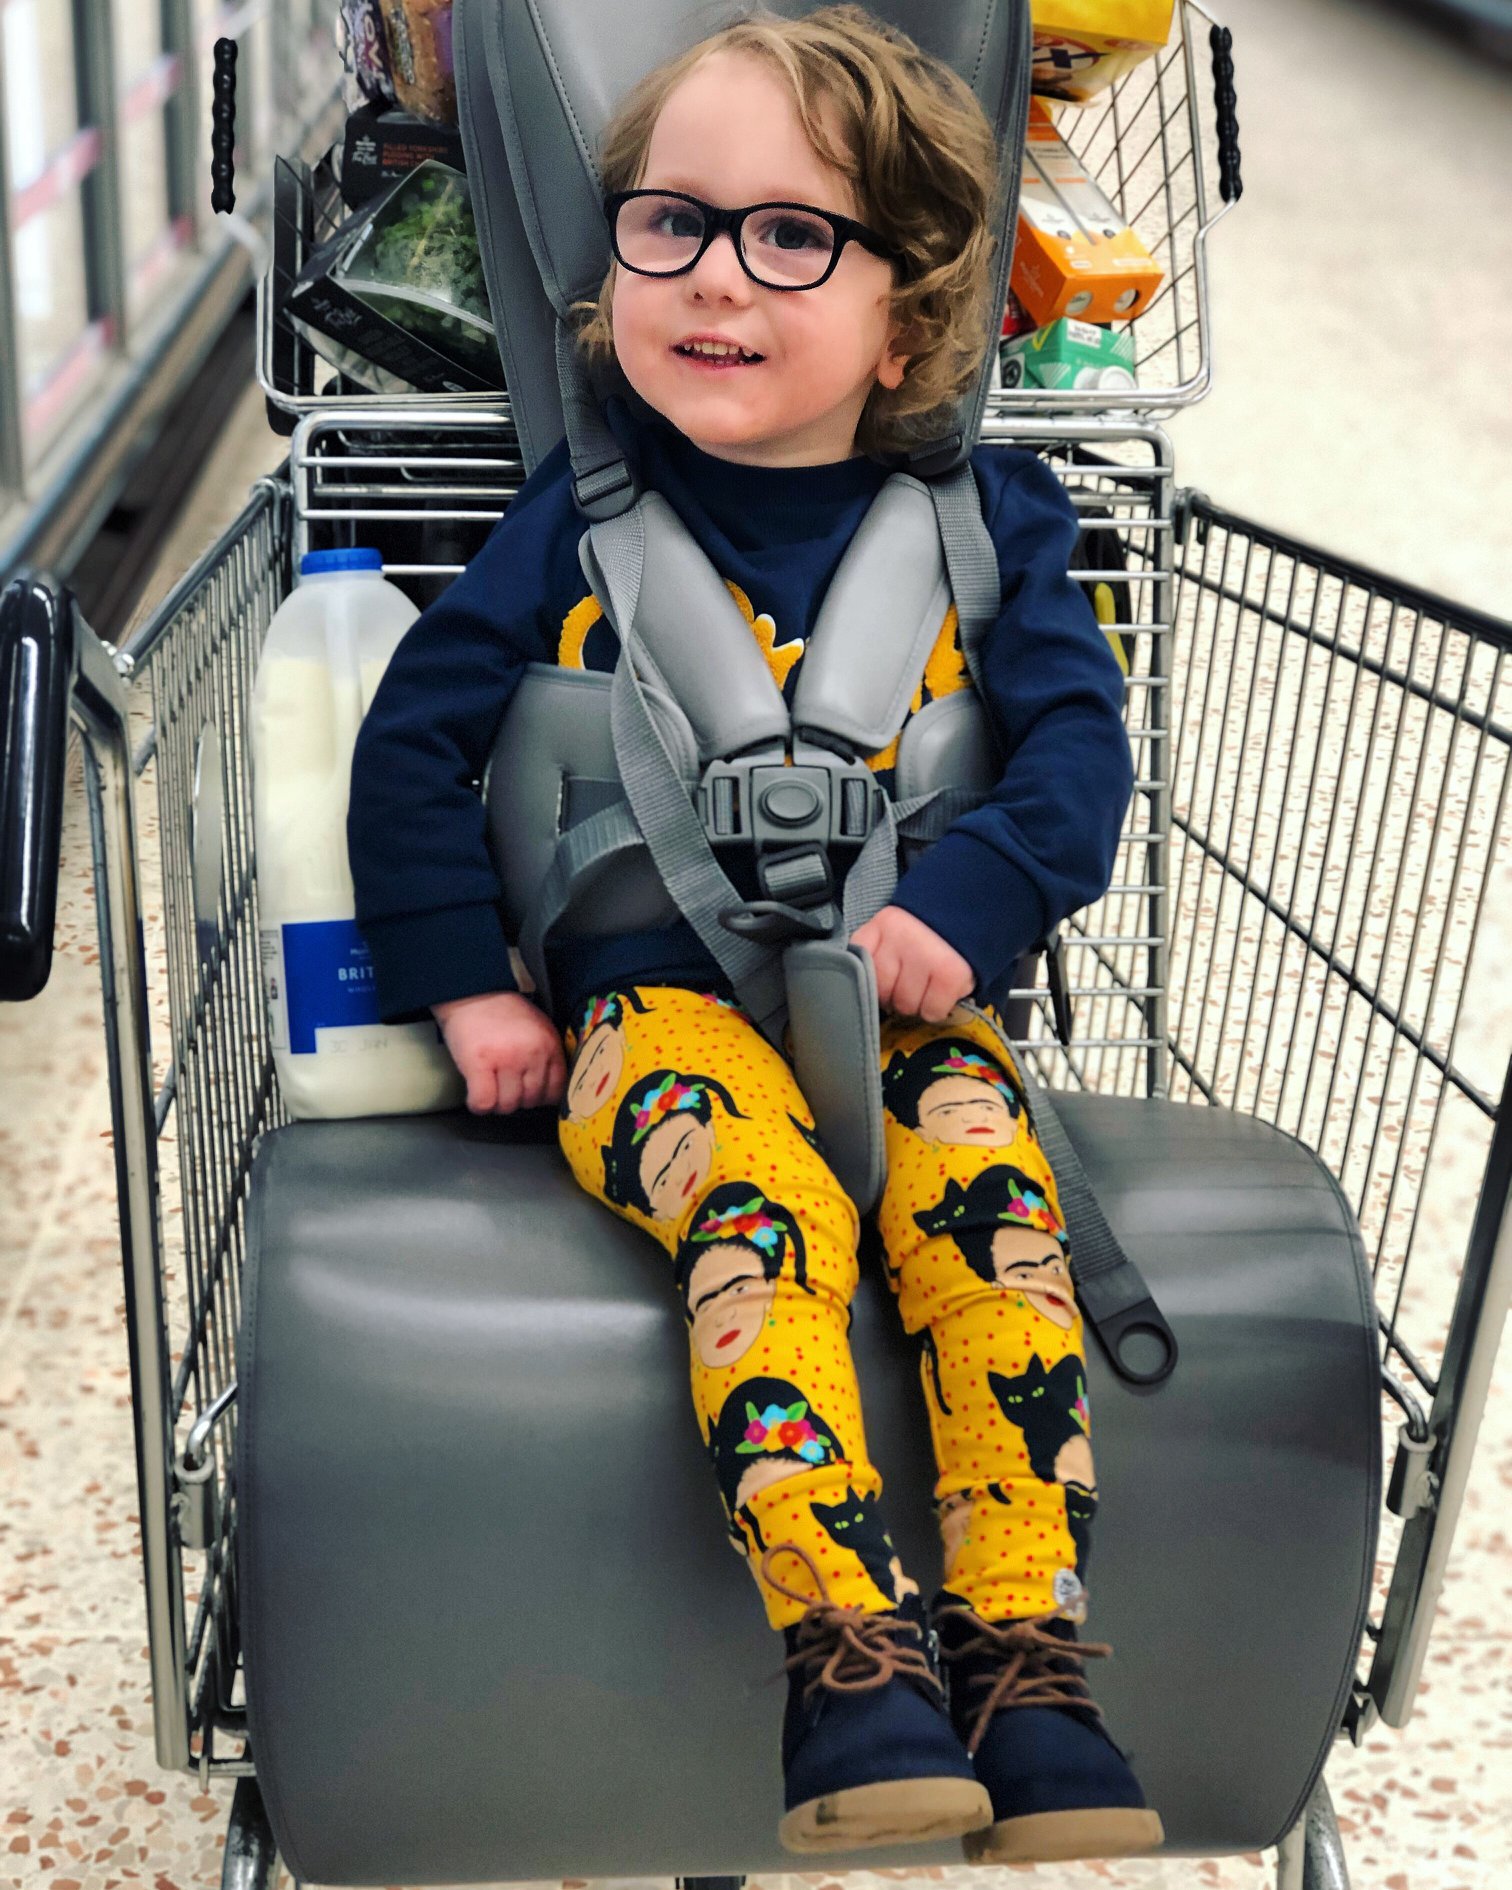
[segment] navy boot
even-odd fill
[[[790,1691],[781,1735],[786,1811],[779,1828],[780,1841],[792,1852],[828,1852],[962,1835],[991,1823],[992,1805],[947,1714],[922,1607],[912,1596],[896,1611],[869,1614],[831,1602],[822,1575],[804,1550],[779,1543],[763,1557],[762,1572],[773,1587],[808,1605],[802,1620],[784,1630]],[[780,1554],[805,1561],[820,1601],[785,1586],[772,1575],[768,1564]]]
[[[934,1618],[948,1672],[952,1719],[992,1800],[993,1823],[965,1837],[965,1854],[971,1862],[1020,1864],[1118,1857],[1153,1850],[1164,1840],[1160,1816],[1149,1808],[1125,1756],[1109,1737],[1081,1670],[1083,1658],[1110,1654],[1107,1646],[1078,1643],[1073,1624],[1057,1615],[988,1623],[971,1608],[937,1596]]]

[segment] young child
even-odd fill
[[[1089,1696],[1077,1640],[1096,1487],[1083,1371],[1084,1343],[1055,1188],[991,1004],[1029,944],[1106,888],[1132,784],[1119,665],[1068,569],[1077,521],[1055,477],[1031,453],[978,449],[971,461],[1002,570],[1002,611],[982,650],[984,684],[1006,766],[994,793],[907,868],[889,905],[854,935],[874,960],[881,1003],[889,1179],[877,1220],[904,1327],[920,1335],[948,1581],[927,1609],[885,1529],[847,1338],[859,1217],[827,1166],[792,1070],[746,1017],[690,927],[553,941],[554,1019],[515,987],[475,783],[525,663],[612,669],[617,643],[583,582],[565,445],[535,469],[477,559],[406,637],[379,690],[356,752],[349,840],[360,909],[386,1018],[434,1011],[478,1113],[560,1104],[560,1144],[580,1185],[664,1246],[688,1324],[694,1409],[725,1505],[727,1526],[788,1649],[784,1843],[816,1851],[966,1832],[968,1856],[995,1861],[1111,1856],[1153,1847],[1162,1829]],[[601,160],[616,259],[581,341],[629,384],[608,417],[645,484],[665,495],[715,564],[789,693],[829,578],[888,470],[878,457],[927,428],[973,379],[987,335],[996,161],[991,128],[963,81],[900,34],[851,5],[739,20],[648,75],[607,128]],[[912,706],[970,686],[950,609]]]

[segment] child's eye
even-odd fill
[[[702,235],[702,218],[695,210],[685,207],[669,207],[652,219],[651,228],[655,233],[668,236],[695,239]]]
[[[825,251],[831,246],[832,236],[829,226],[819,219],[791,212],[775,212],[753,220],[753,233],[759,243],[766,247],[790,252]]]

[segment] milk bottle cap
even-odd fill
[[[301,558],[300,575],[305,576],[344,571],[373,571],[381,573],[383,566],[382,555],[374,548],[343,548],[339,549],[308,552]]]

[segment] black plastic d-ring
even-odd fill
[[[1097,1324],[1096,1330],[1120,1376],[1135,1384],[1157,1384],[1170,1376],[1177,1362],[1178,1348],[1175,1337],[1153,1300],[1147,1298]]]

